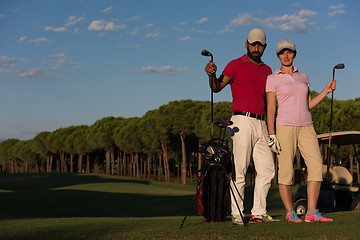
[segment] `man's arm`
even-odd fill
[[[209,77],[209,83],[210,89],[211,87],[214,92],[220,92],[226,85],[230,83],[231,79],[227,76],[221,75],[218,79],[216,76],[217,67],[216,66],[214,63],[215,62],[208,61],[210,62],[206,65],[205,70]]]

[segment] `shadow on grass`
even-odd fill
[[[128,183],[149,184],[149,181],[115,177],[117,176],[110,176],[87,174],[82,174],[60,173],[36,173],[32,174],[10,174],[0,175],[0,190],[17,191],[26,191],[41,190],[45,190],[74,185],[81,184],[95,183],[118,182]]]
[[[84,190],[60,189],[56,189],[75,185],[90,184],[109,183],[111,188],[111,183],[121,183],[128,184],[150,185],[149,181],[140,180],[100,175],[60,174],[16,174],[12,175],[0,175],[0,190],[6,190],[0,193],[0,218],[5,219],[32,218],[83,217],[140,217],[171,216],[184,214],[186,207],[192,199],[192,195],[183,195],[177,196],[161,195],[137,194],[116,192],[118,185],[113,186],[114,192],[109,191],[105,192],[90,189]],[[165,185],[164,191],[170,187]]]
[[[172,216],[185,216],[187,209],[191,206],[191,210],[188,216],[197,216],[196,201],[192,206],[191,204],[194,195],[182,194],[157,194],[156,192],[149,194],[140,191],[135,193],[117,192],[120,183],[124,183],[125,188],[129,184],[130,188],[136,188],[138,183],[139,189],[149,186],[156,187],[158,192],[165,192],[169,189],[184,190],[188,191],[190,186],[181,186],[177,185],[152,183],[147,181],[100,175],[58,174],[18,174],[13,175],[0,175],[0,190],[9,190],[6,192],[0,192],[0,219],[7,219],[32,218],[52,218],[75,217],[149,217]],[[55,189],[76,185],[87,184],[99,184],[100,188],[104,187],[100,183],[110,183],[105,187],[110,188],[105,192],[98,189],[88,189],[84,190],[72,189]],[[250,211],[252,203],[253,188],[247,186],[245,196],[245,209]],[[268,194],[273,200],[276,207],[281,205],[277,191],[273,191]]]

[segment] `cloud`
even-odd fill
[[[50,68],[53,70],[57,70],[60,69],[65,65],[67,65],[73,68],[74,69],[78,69],[80,68],[78,64],[79,63],[72,62],[72,60],[70,59],[62,58],[60,59],[59,59],[52,61],[54,65]]]
[[[17,69],[15,68],[17,67],[15,63],[16,59],[14,58],[10,58],[6,56],[0,56],[0,75],[5,75],[3,74],[9,73],[13,71],[13,69]]]
[[[143,67],[139,70],[135,71],[137,72],[146,73],[151,73],[163,75],[174,75],[183,74],[188,72],[188,67],[182,67],[184,68],[179,67],[177,68],[169,66],[164,66],[156,68],[157,67],[148,66],[147,67]]]
[[[115,30],[114,29],[115,24],[112,22],[108,22],[99,20],[95,20],[89,25],[88,30],[101,31]]]
[[[62,32],[67,30],[67,28],[63,27],[55,28],[47,26],[45,28],[46,32],[47,31]]]
[[[54,59],[43,61],[42,64],[48,64],[51,70],[56,70],[60,69],[64,66],[69,66],[73,68],[74,69],[78,69],[80,68],[78,63],[72,61],[71,58],[67,57],[66,57],[64,53],[60,53],[52,55],[49,57],[56,58],[58,59]]]
[[[55,27],[47,26],[44,28],[46,31],[61,32],[67,31],[67,27],[68,27],[72,26],[76,24],[84,19],[84,17],[80,17],[78,18],[75,16],[69,16],[67,21],[63,27]],[[76,33],[78,30],[73,31]]]
[[[336,23],[330,23],[329,25],[324,28],[328,29],[335,29],[336,27]]]
[[[36,77],[42,75],[42,73],[43,73],[41,69],[37,68],[30,68],[32,69],[21,70],[17,70],[17,76],[23,78],[31,78]]]
[[[107,8],[100,11],[102,12],[109,12],[112,8],[112,6],[110,6]]]
[[[140,28],[135,28],[134,30],[130,32],[130,35],[136,35],[138,33],[139,29]]]
[[[126,26],[125,24],[119,25],[115,25],[115,23],[113,22],[109,22],[101,20],[95,20],[89,25],[88,30],[97,31],[111,31],[113,30],[126,28]]]
[[[329,6],[329,10],[330,9],[334,11],[328,13],[329,16],[334,16],[340,14],[345,14],[346,12],[346,11],[342,9],[346,7],[345,6],[344,4],[339,4],[337,5],[333,5]]]
[[[230,21],[230,25],[250,25],[255,22],[259,22],[261,20],[258,18],[256,18],[251,15],[252,14],[247,13],[241,14],[239,13],[237,17],[234,19]]]
[[[210,20],[206,17],[203,17],[203,18],[199,20],[195,23],[200,24],[201,24],[209,21]]]
[[[12,68],[16,67],[15,63],[16,59],[14,58],[10,58],[6,56],[0,56],[0,63],[1,67]]]
[[[330,16],[334,16],[340,14],[345,14],[346,12],[346,11],[342,9],[339,9],[333,12],[329,12],[328,15]]]
[[[43,79],[47,79],[60,78],[65,76],[57,74],[57,71],[67,66],[73,69],[79,69],[80,67],[78,63],[73,61],[70,57],[66,57],[65,53],[59,53],[50,56],[52,59],[42,61],[39,66],[34,65],[30,67],[26,67],[18,66],[18,62],[24,62],[29,63],[29,61],[25,59],[21,59],[20,61],[15,58],[11,58],[6,56],[0,56],[0,76],[6,74],[13,74],[18,78],[35,78],[39,77]]]
[[[50,57],[63,57],[66,55],[64,53],[61,53],[53,55]]]
[[[34,39],[29,40],[29,42],[36,43],[41,42],[45,42],[49,41],[49,39],[45,37],[40,38]]]
[[[5,69],[0,69],[0,75],[2,75],[6,73],[11,72],[9,70]]]
[[[19,42],[25,41],[27,38],[27,36],[23,36],[19,38],[18,41]]]
[[[345,8],[345,5],[343,4],[339,4],[337,5],[333,5],[329,6],[329,9],[336,10],[341,8]]]
[[[2,14],[0,14],[0,19],[6,19],[6,16]]]
[[[128,34],[132,35],[136,35],[142,28],[148,28],[153,27],[153,24],[151,23],[147,24],[146,24],[140,27],[136,27],[135,29]],[[154,35],[155,36],[151,36],[151,34],[148,34],[147,38],[148,37],[158,37]]]
[[[155,38],[160,36],[160,33],[156,32],[152,33],[149,33],[145,35],[145,38]]]
[[[273,18],[272,20],[275,22],[279,22],[280,24],[281,25],[277,25],[277,28],[283,31],[293,31],[299,33],[305,33],[309,31],[308,28],[316,23],[310,21],[308,18],[313,17],[317,14],[316,12],[308,10],[302,10],[297,14],[287,15],[287,14],[282,16],[279,18]]]
[[[181,41],[186,41],[190,40],[190,36],[185,36],[181,38]]]
[[[225,33],[233,32],[234,30],[231,29],[227,27],[222,30],[217,31],[218,34]]]
[[[67,23],[66,22],[65,27],[68,27],[74,25],[79,22],[83,20],[85,18],[83,17],[76,18],[76,16],[69,16]]]
[[[309,31],[309,27],[316,23],[309,20],[313,17],[318,13],[310,10],[302,9],[298,13],[290,14],[285,14],[281,16],[270,17],[265,19],[261,19],[253,16],[251,14],[247,13],[238,14],[238,16],[230,21],[230,26],[246,25],[247,26],[255,24],[260,25],[265,28],[275,28],[279,29],[283,31],[293,31],[297,33],[305,33]],[[227,26],[226,29],[219,32],[229,31]]]
[[[0,76],[8,73],[12,73],[17,67],[16,62],[15,64],[16,60],[15,58],[10,58],[6,56],[0,56]]]
[[[126,20],[127,21],[139,21],[141,18],[141,16],[137,16],[139,15],[135,16]]]

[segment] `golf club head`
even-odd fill
[[[335,69],[344,69],[345,65],[342,63],[337,64],[335,67],[334,65],[333,72],[333,80],[335,76]]]
[[[201,55],[204,56],[210,56],[211,58],[212,63],[213,61],[213,56],[209,51],[204,49],[203,51],[202,49]]]
[[[212,146],[208,146],[206,150],[207,150],[207,152],[213,155],[215,154],[214,148]]]
[[[335,69],[341,69],[345,68],[345,65],[342,63],[337,64],[334,68]]]
[[[229,120],[225,120],[218,118],[220,119],[216,119],[215,121],[215,125],[221,128],[224,128],[233,124],[233,122]]]

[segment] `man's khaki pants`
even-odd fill
[[[233,115],[231,119],[233,125],[229,126],[229,133],[233,140],[233,149],[235,169],[235,184],[240,193],[242,198],[244,198],[245,177],[252,156],[256,172],[254,192],[253,205],[251,212],[252,215],[261,215],[267,213],[266,206],[266,200],[271,183],[271,181],[275,173],[273,155],[268,145],[268,133],[265,121],[241,115]],[[244,212],[244,207],[243,200],[238,195],[234,187],[232,181],[231,184],[241,211]],[[240,215],[234,198],[232,195],[231,199],[232,215]]]

